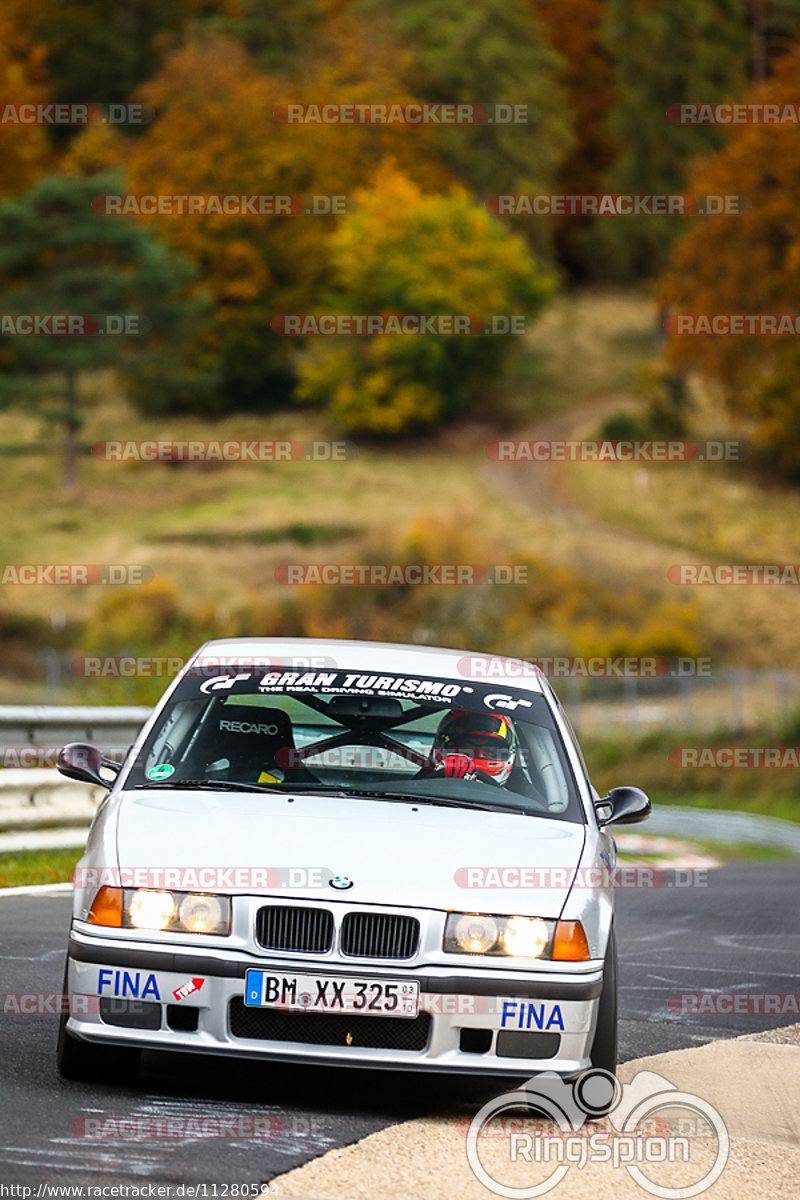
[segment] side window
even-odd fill
[[[548,812],[565,813],[569,803],[569,789],[564,771],[566,767],[563,751],[559,752],[556,736],[548,729],[528,723],[519,723],[518,732],[527,744],[527,759],[531,769],[533,786],[546,798]]]
[[[589,777],[588,769],[579,743],[576,735],[568,716],[555,692],[551,689],[551,694],[566,728],[568,735],[582,768],[584,778],[588,781]]]

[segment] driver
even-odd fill
[[[455,710],[445,714],[438,727],[432,748],[431,763],[434,770],[450,776],[475,779],[478,771],[501,786],[508,780],[516,759],[516,737],[512,726],[506,717],[493,713],[483,714]]]

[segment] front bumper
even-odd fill
[[[588,1067],[602,983],[602,964],[589,962],[581,971],[559,969],[536,974],[498,969],[450,970],[440,965],[347,967],[321,963],[316,973],[308,963],[286,956],[268,961],[270,970],[384,980],[417,979],[420,987],[420,1016],[414,1019],[312,1014],[260,1020],[258,1016],[275,1011],[242,1006],[247,970],[268,965],[246,953],[145,946],[111,936],[88,935],[73,928],[68,950],[69,1032],[78,1039],[148,1049],[191,1052],[310,1064],[522,1076],[545,1070],[572,1077]],[[128,1011],[142,1011],[147,1027],[120,1024]]]

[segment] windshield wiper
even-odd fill
[[[350,796],[383,799],[393,801],[406,802],[410,801],[430,805],[461,808],[472,808],[490,812],[503,811],[519,814],[527,811],[515,806],[504,804],[496,804],[468,799],[458,799],[421,794],[370,789],[356,788],[344,794]]]
[[[459,799],[404,792],[385,791],[379,789],[347,788],[341,785],[322,784],[278,785],[252,784],[226,780],[214,781],[206,779],[182,780],[169,779],[161,782],[154,781],[136,785],[133,790],[142,790],[162,788],[217,790],[301,795],[317,792],[323,792],[345,798],[374,798],[397,802],[411,802],[435,806],[478,809],[489,812],[508,812],[519,815],[528,811],[517,806],[483,802],[466,798]]]
[[[159,782],[154,781],[136,785],[133,790],[160,788],[176,788],[222,790],[271,793],[282,794],[293,789],[287,786],[268,785],[225,780],[215,781],[207,779],[179,780],[171,779]]]

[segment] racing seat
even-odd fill
[[[290,752],[295,749],[291,719],[280,709],[246,705],[223,705],[216,710],[191,753],[192,766],[204,777],[227,779],[256,783],[262,773],[274,774],[276,780],[298,781],[312,778],[304,768],[279,766],[291,759]]]

